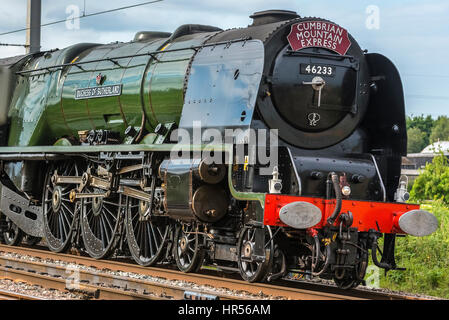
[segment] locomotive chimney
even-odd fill
[[[277,22],[299,18],[299,16],[295,11],[283,10],[265,10],[267,11],[263,11],[255,12],[254,14],[249,17],[253,19],[253,23],[249,26],[255,26],[267,24]]]

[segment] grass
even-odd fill
[[[398,267],[404,267],[407,271],[389,271],[386,277],[381,271],[380,282],[380,287],[389,289],[429,295],[446,298],[449,298],[449,207],[445,206],[440,202],[434,202],[431,204],[422,204],[420,208],[432,212],[437,218],[439,222],[439,227],[437,231],[431,235],[426,237],[415,237],[409,236],[402,238],[397,238],[396,245],[396,260]]]

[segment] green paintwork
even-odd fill
[[[144,99],[145,107],[151,126],[155,127],[157,124],[171,122],[179,123],[184,99],[184,83],[188,66],[195,52],[194,50],[188,49],[182,51],[168,52],[158,55],[158,61],[152,60],[145,74],[144,91]],[[192,39],[184,41],[173,42],[164,47],[165,50],[170,50],[201,45],[210,34],[201,34]]]
[[[144,124],[150,132],[158,123],[179,122],[184,100],[184,87],[188,65],[196,52],[189,47],[203,44],[210,33],[201,33],[178,38],[169,44],[169,39],[158,39],[145,42],[116,43],[104,45],[81,44],[33,58],[25,66],[22,71],[75,62],[82,62],[110,58],[112,59],[83,64],[81,69],[76,66],[69,66],[57,71],[47,72],[38,71],[30,75],[19,77],[10,108],[11,129],[8,142],[8,146],[23,146],[52,145],[62,137],[78,139],[78,130],[107,129],[123,133],[127,126],[141,127],[143,111],[148,121]],[[82,88],[97,87],[96,77],[101,73],[106,79],[101,85],[122,84],[122,96],[75,100],[75,90]],[[164,52],[157,55],[157,60],[148,55],[136,56],[141,53],[159,51]],[[174,52],[162,50],[186,49]],[[125,58],[113,59],[120,56],[129,56]]]
[[[158,135],[154,133],[150,133],[148,134],[144,137],[140,143],[141,144],[154,144],[154,142],[155,142]]]
[[[149,56],[138,56],[131,59],[131,60],[123,74],[121,82],[123,83],[122,96],[118,97],[119,103],[121,103],[122,108],[125,112],[125,117],[128,124],[134,124],[139,127],[141,126],[143,103],[142,89],[143,76],[147,68],[149,61]],[[147,44],[135,53],[137,54],[141,54],[145,52],[159,50],[162,45],[166,42],[166,39],[162,39]]]
[[[62,104],[67,125],[71,129],[71,134],[77,137],[77,132],[81,130],[102,129],[117,131],[122,133],[128,125],[140,126],[142,115],[142,106],[140,94],[141,90],[142,76],[150,57],[144,55],[143,57],[115,59],[115,63],[107,60],[83,65],[83,70],[76,67],[72,67],[64,84]],[[144,50],[152,51],[158,49],[158,44],[137,42],[124,44],[113,44],[97,47],[80,57],[77,62],[130,55],[131,56]],[[118,97],[106,97],[93,99],[75,100],[74,95],[75,90],[81,88],[96,87],[96,76],[101,73],[105,78],[103,85],[123,84],[122,95]],[[157,43],[165,42],[161,40]]]
[[[53,144],[46,133],[48,129],[46,120],[44,115],[47,99],[48,92],[51,85],[51,81],[52,75],[48,73],[40,76],[26,77],[19,77],[19,82],[16,87],[9,111],[8,117],[11,119],[11,124],[9,136],[9,145],[28,145]],[[53,54],[49,59],[42,57],[32,60],[25,65],[25,69],[34,69],[40,67],[44,67],[56,63],[57,59],[61,52]]]
[[[42,145],[51,145],[59,138],[64,136],[67,132],[67,128],[60,108],[61,90],[67,68],[62,70],[51,72],[36,72],[36,74],[29,76],[20,76],[17,81],[8,115],[11,125],[9,134],[8,145],[13,146]],[[24,66],[22,71],[29,70],[68,63],[80,52],[96,45],[94,44],[79,44],[64,49],[51,52],[30,59]]]
[[[232,170],[231,170],[233,163],[234,156],[233,152],[234,150],[234,146],[229,144],[225,144],[227,145],[223,145],[223,148],[228,155],[230,162],[228,166],[228,186],[232,196],[237,200],[248,201],[259,201],[262,209],[264,208],[265,202],[265,198],[266,194],[264,193],[247,192],[243,192],[236,190],[233,184],[232,179]]]
[[[54,145],[55,146],[60,146],[65,147],[63,146],[67,147],[72,146],[72,144],[69,140],[65,138],[62,138],[58,140]]]

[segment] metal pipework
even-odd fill
[[[332,183],[334,190],[336,198],[336,206],[331,216],[327,219],[327,223],[330,225],[334,225],[333,224],[337,218],[340,213],[342,204],[342,198],[339,181],[339,176],[334,172],[330,172],[327,179],[331,178]]]
[[[386,202],[387,198],[385,185],[384,185],[382,176],[381,175],[380,171],[378,167],[377,162],[373,154],[369,154],[371,157],[373,161],[376,171],[377,174],[379,178],[380,184],[382,189],[383,197],[383,201]]]
[[[393,269],[393,266],[388,263],[383,262],[379,262],[378,257],[377,259],[378,240],[378,236],[374,234],[372,234],[372,241],[371,250],[372,260],[375,265],[380,268],[382,268],[386,270],[390,270]]]
[[[12,153],[10,154],[1,154],[0,156],[0,160],[5,161],[46,161],[63,160],[67,158],[67,156],[60,154],[35,153],[24,154],[22,153],[16,154],[18,153]]]

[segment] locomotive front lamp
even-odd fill
[[[349,196],[351,193],[351,188],[348,186],[344,186],[341,191],[344,196]]]

